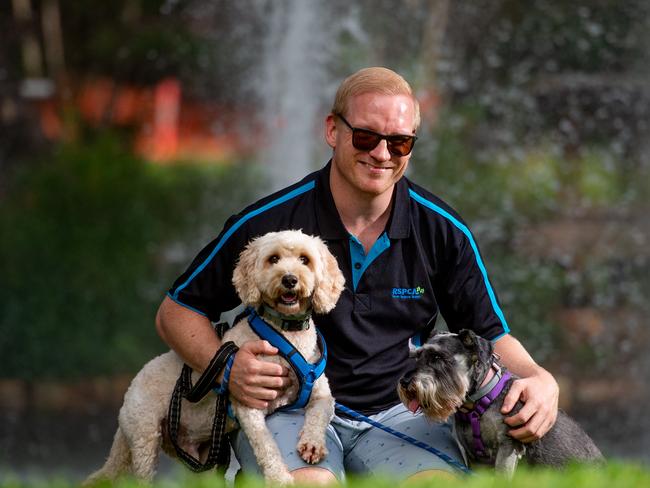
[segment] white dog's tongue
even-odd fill
[[[417,400],[413,399],[414,400],[410,400],[408,405],[407,407],[414,415],[419,410],[420,406],[419,402]]]
[[[297,300],[297,294],[294,292],[287,292],[283,294],[282,293],[281,298],[282,302],[286,304],[292,304],[296,302]]]

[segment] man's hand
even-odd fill
[[[244,343],[236,353],[231,370],[228,388],[231,395],[241,403],[251,408],[264,409],[268,406],[268,402],[274,400],[291,383],[288,374],[288,369],[281,365],[257,359],[256,355],[278,355],[278,349],[272,346],[266,340],[257,340]]]
[[[524,404],[520,411],[504,420],[506,424],[515,428],[508,432],[514,438],[522,442],[527,443],[538,440],[548,432],[556,421],[558,408],[559,390],[557,383],[551,374],[540,368],[537,374],[516,380],[512,384],[510,389],[504,400],[501,410],[501,414],[508,414],[520,399]]]
[[[520,378],[512,383],[511,387],[504,400],[501,410],[501,414],[508,414],[520,399],[524,404],[523,408],[514,415],[505,419],[506,424],[515,428],[508,432],[514,438],[522,442],[530,442],[540,439],[554,424],[557,417],[559,390],[557,383],[551,374],[535,363],[532,358],[518,340],[511,335],[507,334],[495,342],[495,350],[506,367]]]

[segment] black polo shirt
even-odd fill
[[[397,182],[390,217],[385,230],[366,256],[358,241],[346,231],[337,212],[329,186],[330,163],[321,170],[309,175],[301,181],[255,203],[228,220],[219,236],[202,250],[185,273],[178,278],[168,293],[174,301],[217,322],[221,313],[234,308],[240,303],[231,281],[233,270],[240,252],[252,238],[274,230],[297,229],[322,238],[336,258],[346,280],[346,286],[335,309],[325,316],[315,316],[314,320],[327,342],[329,353],[326,371],[334,396],[340,403],[367,414],[375,413],[397,404],[396,384],[401,375],[414,367],[408,356],[408,339],[428,336],[440,311],[451,331],[469,328],[491,341],[510,332],[472,234],[455,211],[438,198],[404,177]]]

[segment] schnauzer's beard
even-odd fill
[[[401,381],[398,387],[398,394],[402,402],[411,410],[417,410],[417,405],[421,408],[425,416],[436,421],[443,421],[456,412],[463,403],[469,388],[469,377],[466,365],[457,363],[456,367],[450,367],[446,364],[440,364],[428,365],[427,369],[417,370],[407,384]]]

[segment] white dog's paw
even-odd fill
[[[327,456],[328,452],[325,446],[324,440],[317,440],[312,436],[307,435],[303,433],[300,437],[297,447],[297,450],[304,461],[310,464],[315,464],[319,462]]]

